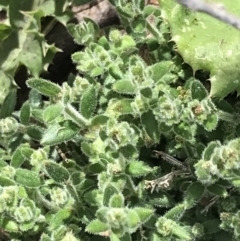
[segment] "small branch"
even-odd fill
[[[233,26],[239,30],[240,30],[240,18],[231,14],[227,12],[222,4],[209,4],[204,2],[200,0],[176,0],[182,5],[183,5],[188,8],[193,10],[206,13],[214,17],[215,18],[220,20],[228,24]]]

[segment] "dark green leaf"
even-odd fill
[[[13,112],[15,109],[17,95],[16,94],[16,89],[12,89],[14,90],[11,90],[5,99],[1,108],[1,113],[0,118],[5,118],[11,116]]]
[[[160,135],[158,123],[152,111],[150,110],[146,111],[148,112],[143,113],[141,117],[141,121],[144,127],[144,128],[151,139],[156,143],[158,143],[160,140]]]
[[[90,118],[93,114],[96,108],[97,102],[97,98],[96,87],[92,85],[93,86],[88,87],[84,92],[81,99],[80,104],[80,111],[82,115],[86,118]]]
[[[45,170],[50,177],[55,181],[59,183],[66,182],[70,177],[70,175],[66,168],[56,163],[48,161],[49,162],[45,162],[44,165]]]
[[[28,101],[26,102],[22,105],[22,106],[20,110],[20,120],[21,124],[26,125],[29,123],[30,115],[30,105]]]
[[[28,86],[29,87],[36,90],[40,93],[46,96],[50,97],[57,96],[60,92],[61,94],[61,87],[58,85],[52,82],[48,81],[44,79],[38,78],[31,78],[27,80],[26,83]]]
[[[63,142],[71,140],[78,132],[79,129],[77,125],[71,121],[66,121],[57,124],[51,125],[48,128],[45,132],[41,141],[41,144],[46,145],[54,145],[59,144]]]

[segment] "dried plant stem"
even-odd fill
[[[171,164],[179,167],[184,169],[188,169],[187,168],[183,163],[179,161],[175,158],[169,155],[168,154],[161,151],[158,151],[154,150],[153,152],[155,153],[157,157],[161,156],[162,158],[163,159]]]

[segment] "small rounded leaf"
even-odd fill
[[[153,215],[154,211],[153,209],[143,208],[137,207],[139,208],[134,208],[134,210],[137,214],[139,216],[141,224],[142,223],[144,223],[149,220],[152,215]]]
[[[15,109],[16,102],[17,98],[16,89],[14,89],[10,91],[6,98],[5,98],[1,107],[0,117],[3,118],[5,118],[11,116]]]
[[[45,132],[41,141],[41,144],[44,145],[56,145],[61,143],[67,141],[71,140],[78,132],[79,129],[78,126],[71,121],[66,121],[64,122],[49,126],[49,127]]]
[[[184,204],[180,204],[178,205],[177,205],[165,213],[164,217],[168,218],[169,219],[175,220],[175,219],[177,220],[184,214],[185,210],[185,206]]]
[[[152,91],[150,87],[146,87],[146,88],[141,89],[140,93],[146,98],[147,98],[151,99],[152,97]]]
[[[45,130],[41,127],[36,125],[29,125],[27,128],[27,134],[34,140],[40,141],[43,135],[44,131]]]
[[[184,200],[185,204],[188,209],[193,207],[200,199],[202,197],[205,190],[205,188],[202,184],[198,182],[195,182],[191,184],[187,190]]]
[[[212,130],[216,129],[218,122],[218,115],[216,113],[212,113],[208,115],[206,120],[204,121],[203,126],[206,129],[204,130],[210,131],[214,131]]]
[[[152,168],[147,165],[144,163],[140,161],[132,161],[126,166],[126,170],[125,170],[128,175],[135,176],[142,176],[146,175],[151,172],[152,172]]]
[[[22,105],[22,106],[20,110],[20,120],[21,124],[26,125],[29,123],[30,115],[30,105],[28,101],[26,102]]]
[[[104,189],[103,204],[104,206],[108,206],[110,199],[113,195],[118,194],[118,192],[116,188],[111,185],[109,185]]]
[[[182,122],[182,123],[179,124],[174,126],[174,128],[173,128],[175,133],[183,138],[187,140],[191,140],[195,135],[197,127],[196,124],[192,123],[191,124]]]
[[[134,40],[131,36],[127,35],[125,35],[122,37],[121,44],[121,48],[122,50],[135,47],[136,44]]]
[[[31,88],[36,90],[43,95],[50,97],[52,97],[58,95],[61,91],[61,87],[58,85],[52,82],[48,81],[44,79],[38,78],[31,78],[26,81],[27,86]]]
[[[96,87],[92,85],[93,86],[89,86],[84,92],[81,99],[80,104],[80,111],[82,115],[86,118],[90,118],[93,114],[96,108],[97,102],[97,98]]]
[[[10,186],[15,186],[16,184],[14,181],[6,177],[0,176],[0,185],[1,187]]]
[[[107,223],[104,223],[97,219],[96,219],[92,221],[87,225],[87,226],[85,230],[90,233],[95,233],[95,234],[103,232],[108,230],[108,226]]]
[[[97,126],[101,125],[106,124],[109,119],[110,118],[104,115],[96,115],[98,116],[94,116],[91,120],[91,126]]]
[[[127,212],[127,216],[128,224],[129,228],[132,229],[136,230],[138,227],[140,223],[140,219],[137,213],[138,212],[134,212],[136,211],[134,210],[129,209]]]
[[[55,213],[53,217],[50,221],[50,229],[56,229],[61,225],[63,225],[66,220],[70,218],[72,213],[71,214],[71,209],[60,209],[59,211]]]
[[[143,16],[146,18],[154,13],[156,9],[156,6],[152,5],[148,5],[144,7],[146,8],[143,9]]]
[[[157,82],[166,74],[170,72],[172,65],[173,67],[173,62],[171,61],[160,61],[160,62],[153,65],[149,67],[151,69],[152,75],[153,80]]]
[[[92,152],[91,143],[86,142],[82,142],[81,145],[81,149],[84,154],[89,157],[90,155],[91,157],[93,153]]]
[[[100,173],[105,170],[105,166],[101,165],[103,164],[97,163],[92,163],[94,164],[90,164],[90,166],[88,168],[89,171],[96,174],[99,173]]]
[[[52,162],[49,161],[44,163],[44,168],[46,172],[49,176],[50,177],[55,181],[59,183],[66,182],[70,177],[70,175],[66,168],[65,168],[58,164],[53,162]]]
[[[130,94],[132,95],[136,93],[136,87],[131,81],[127,80],[120,80],[116,81],[113,85],[113,87],[112,87],[115,92],[122,94]]]
[[[25,169],[24,169],[18,168],[20,169],[17,169],[15,174],[14,179],[17,183],[22,185],[26,187],[35,188],[36,188],[41,186],[41,181],[38,173]]]
[[[201,160],[200,160],[194,165],[195,171],[195,173],[199,181],[203,182],[201,183],[206,183],[210,184],[214,183],[217,179],[217,177],[214,178],[211,173],[210,169],[210,165],[211,165],[209,161]]]
[[[226,197],[228,194],[227,189],[222,186],[217,184],[213,184],[209,186],[208,185],[207,190],[210,191],[212,193],[221,197]]]
[[[158,123],[156,119],[155,120],[155,116],[151,110],[148,111],[142,114],[141,119],[141,121],[146,131],[149,136],[154,142],[159,143],[160,137],[160,135]]]
[[[124,198],[122,194],[114,194],[110,199],[109,206],[113,208],[122,208],[124,205]]]
[[[126,145],[125,145],[119,148],[119,151],[125,158],[130,159],[135,159],[137,158],[139,154],[138,151],[134,145],[128,144]]]
[[[54,104],[49,106],[45,109],[43,114],[43,118],[45,122],[49,123],[58,117],[61,113],[63,109],[63,107],[59,104]]]
[[[96,217],[102,222],[106,222],[108,221],[108,217],[109,209],[108,207],[102,207],[98,209],[96,213]]]
[[[215,148],[221,147],[221,143],[218,141],[212,141],[212,143],[211,141],[205,149],[202,156],[204,157],[202,158],[206,161],[209,161],[210,160]]]
[[[111,76],[117,80],[122,79],[123,75],[122,71],[121,70],[117,64],[115,63],[111,66],[109,66],[109,72]]]
[[[191,82],[191,91],[192,99],[198,99],[200,101],[207,97],[208,96],[208,92],[207,91],[201,82],[195,79]]]
[[[19,227],[18,223],[7,217],[4,217],[0,219],[0,224],[1,228],[7,232],[11,232],[9,233],[13,232],[11,233],[19,232]]]
[[[37,90],[33,89],[31,89],[29,93],[29,103],[32,108],[40,108],[42,104],[43,101],[42,96]]]
[[[14,152],[11,159],[11,163],[10,163],[12,167],[17,168],[21,166],[24,162],[26,160],[28,160],[33,152],[33,151],[30,147],[26,145],[21,145],[23,146],[19,146]]]
[[[112,112],[116,113],[120,115],[128,114],[132,114],[134,112],[132,107],[131,104],[133,100],[131,99],[123,99],[119,100],[113,100],[109,102],[109,105],[107,111],[111,113]]]

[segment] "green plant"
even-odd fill
[[[239,57],[239,48],[238,46],[240,34],[239,30],[217,20],[210,16],[203,13],[195,13],[178,4],[173,0],[169,1],[161,0],[162,13],[162,17],[168,21],[171,27],[172,39],[177,45],[178,52],[183,56],[185,62],[192,66],[194,72],[201,70],[209,71],[210,73],[211,88],[210,95],[214,97],[223,98],[235,90],[239,93],[240,82],[239,81],[239,69],[238,65]],[[234,5],[227,1],[226,0],[214,1],[219,4],[223,4],[229,12],[238,16],[240,7],[238,4]]]
[[[100,31],[98,27],[92,20],[88,19],[78,25],[68,24],[68,29],[78,44],[85,45],[85,50],[72,54],[72,59],[81,75],[70,75],[68,81],[60,85],[34,76],[25,81],[31,89],[29,97],[19,111],[15,111],[16,91],[12,89],[3,102],[0,123],[1,143],[0,170],[0,226],[11,240],[73,241],[102,240],[120,241],[167,240],[239,240],[239,234],[239,133],[240,120],[238,103],[234,106],[229,104],[226,100],[214,101],[209,94],[204,82],[193,77],[187,65],[182,65],[182,58],[175,52],[168,25],[161,17],[161,10],[157,7],[144,5],[142,1],[135,0],[131,2],[120,0],[110,2],[115,5],[121,20],[121,26]]]
[[[11,89],[16,88],[14,77],[20,66],[22,65],[26,66],[28,73],[32,76],[38,77],[43,70],[47,71],[47,69],[55,54],[61,50],[54,46],[54,44],[48,44],[45,39],[46,36],[57,21],[64,25],[66,25],[73,15],[68,7],[70,4],[76,4],[77,1],[73,0],[28,0],[24,1],[2,0],[0,3],[0,10],[6,12],[6,17],[1,19],[0,28],[1,26],[1,34],[0,39],[1,45],[0,49],[1,53],[0,62],[0,73],[1,77],[0,84],[1,85],[0,106]],[[42,21],[47,16],[53,17],[52,21],[47,24],[43,24]]]

